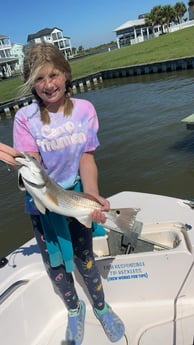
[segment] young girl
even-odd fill
[[[100,145],[97,137],[98,125],[98,119],[94,106],[88,101],[71,97],[71,71],[69,63],[65,60],[64,56],[55,46],[45,43],[30,46],[24,59],[24,75],[25,85],[34,95],[36,102],[22,108],[16,113],[14,123],[14,148],[19,151],[28,152],[41,162],[43,168],[49,176],[65,189],[76,189],[88,193],[97,199],[102,206],[102,210],[92,212],[91,217],[94,222],[105,223],[105,216],[103,211],[109,211],[109,202],[98,194],[98,174],[93,152]],[[33,228],[47,271],[54,285],[58,290],[63,299],[68,310],[68,323],[66,333],[66,341],[73,341],[77,345],[82,344],[84,333],[85,311],[85,303],[79,300],[75,288],[72,273],[75,264],[83,278],[89,292],[93,305],[94,314],[101,323],[110,341],[117,342],[124,334],[124,324],[105,301],[101,280],[94,258],[92,248],[92,229],[87,229],[73,218],[69,219],[48,211],[44,216],[37,211],[30,196],[26,196],[26,212],[30,214]],[[63,228],[65,233],[65,251],[62,247],[60,252],[52,252],[52,243],[51,238],[57,240],[56,234],[59,228]]]

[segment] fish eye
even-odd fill
[[[116,215],[119,216],[120,214],[120,210],[116,210]]]

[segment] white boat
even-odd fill
[[[194,222],[194,211],[192,203],[181,199],[157,195],[132,192],[122,192],[110,197],[111,207],[136,207],[141,209],[137,215],[134,230],[129,237],[115,231],[108,230],[106,236],[94,238],[94,249],[97,263],[101,273],[107,302],[111,305],[124,322],[126,329],[126,335],[116,344],[121,345],[194,345]],[[43,266],[37,246],[33,239],[7,256],[8,263],[0,269],[0,337],[2,345],[65,345],[65,334],[67,319],[67,312],[60,298],[55,292]],[[83,345],[99,344],[104,345],[110,344],[99,322],[94,315],[88,297],[77,271],[75,271],[76,284],[79,295],[86,303],[86,324]]]

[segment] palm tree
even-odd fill
[[[162,6],[158,5],[160,6],[154,6],[151,10],[149,14],[145,17],[145,24],[152,27],[153,35],[154,33],[154,26],[162,24],[161,23],[161,12]]]
[[[147,26],[152,28],[152,32],[154,36],[154,28],[156,21],[155,22],[155,17],[152,12],[152,10],[150,13],[146,15],[145,19],[145,23]]]
[[[176,13],[176,17],[177,21],[179,24],[182,23],[184,14],[188,11],[187,10],[186,5],[182,2],[177,2],[174,7]],[[194,4],[194,0],[193,0],[193,4]]]
[[[154,33],[154,26],[159,25],[161,26],[161,30],[163,34],[164,32],[164,26],[166,26],[168,31],[169,31],[170,23],[175,21],[182,22],[182,18],[185,13],[188,10],[183,2],[178,2],[174,7],[170,5],[161,6],[157,6],[153,7],[149,14],[145,17],[145,22],[148,26],[152,26],[152,30]],[[193,0],[193,4],[194,4],[194,0]]]
[[[166,24],[167,28],[168,32],[169,31],[170,23],[175,20],[176,16],[175,8],[170,5],[166,5],[164,6],[163,6],[161,11],[162,19],[163,20],[161,20],[163,24]]]

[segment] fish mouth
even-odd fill
[[[43,188],[47,185],[44,183],[38,184],[28,180],[23,177],[21,173],[19,173],[18,176],[18,185],[19,189],[23,190],[27,189],[25,187],[25,183],[32,187],[39,189]]]
[[[25,190],[25,187],[22,176],[19,172],[18,175],[18,188],[23,191]]]

